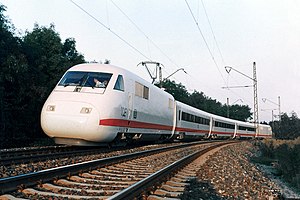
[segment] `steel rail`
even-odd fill
[[[200,150],[177,161],[156,172],[144,179],[117,193],[109,198],[107,200],[111,200],[134,199],[140,197],[149,188],[154,188],[152,187],[158,184],[156,183],[164,182],[161,180],[166,180],[169,175],[177,171],[182,168],[186,165],[190,163],[197,158],[205,153],[206,153],[218,147],[233,143],[236,143],[236,141],[232,141],[224,143],[213,145],[215,146],[208,147],[202,150]]]
[[[42,161],[49,159],[55,159],[60,158],[67,157],[70,155],[74,156],[75,155],[79,156],[82,155],[89,155],[89,154],[102,152],[103,153],[108,152],[103,149],[81,149],[83,150],[69,151],[47,152],[41,151],[43,152],[38,152],[37,150],[36,154],[31,154],[20,156],[8,157],[4,158],[0,158],[0,165],[9,166],[7,165],[16,164],[23,164],[25,163]]]
[[[75,147],[69,146],[49,146],[45,147],[39,147],[27,148],[9,149],[4,149],[0,150],[0,158],[12,157],[12,156],[28,154],[34,154],[38,152],[56,151],[66,151],[66,150],[74,148]]]
[[[20,164],[24,164],[32,162],[37,162],[44,161],[50,159],[54,159],[67,157],[70,155],[75,156],[73,155],[80,156],[89,155],[93,154],[102,153],[107,153],[114,150],[123,150],[128,148],[122,147],[116,147],[113,149],[107,149],[96,147],[84,147],[64,146],[56,146],[52,147],[39,149],[29,149],[23,152],[19,149],[15,152],[10,150],[6,156],[5,151],[0,153],[0,165],[2,165],[6,166],[14,164],[15,165]],[[142,145],[140,145],[136,145],[133,147],[138,147]]]
[[[30,187],[38,184],[50,181],[56,178],[62,178],[80,173],[97,168],[117,163],[122,161],[131,159],[156,153],[189,146],[208,143],[213,143],[210,141],[203,141],[199,142],[196,142],[167,147],[156,149],[149,150],[128,154],[106,158],[83,162],[65,166],[43,170],[36,172],[9,177],[4,178],[0,179],[0,194],[2,194],[14,191],[21,187],[22,188]],[[212,141],[217,142],[219,141]]]

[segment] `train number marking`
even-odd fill
[[[128,109],[124,107],[121,107],[121,115],[122,117],[126,117],[128,113]]]
[[[137,113],[138,113],[136,109],[132,110],[125,107],[121,107],[121,116],[126,118],[127,116],[129,120],[130,119],[132,118],[137,119]]]

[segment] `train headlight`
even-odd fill
[[[87,114],[91,113],[92,109],[93,108],[83,107],[80,112],[82,114]]]
[[[49,111],[55,111],[55,105],[48,105],[46,110]]]

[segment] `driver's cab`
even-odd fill
[[[104,93],[105,90],[112,76],[112,73],[95,72],[79,71],[68,71],[61,80],[58,84],[58,87],[54,90],[76,92],[81,92]]]

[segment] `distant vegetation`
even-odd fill
[[[298,137],[300,137],[300,120],[295,112],[292,112],[290,117],[289,115],[285,113],[280,116],[280,121],[276,120],[278,121],[270,122],[270,124],[271,126],[275,135],[275,138],[282,139],[294,139]]]
[[[254,161],[267,165],[273,165],[275,170],[273,173],[274,175],[282,177],[286,182],[298,189],[299,194],[300,192],[300,136],[296,139],[292,140],[282,140],[270,139],[261,141],[257,143],[260,148],[262,154],[259,158],[254,158]]]
[[[76,64],[85,62],[83,55],[77,51],[75,39],[71,38],[62,41],[53,24],[48,27],[40,26],[36,23],[32,31],[26,31],[24,35],[17,35],[15,27],[4,14],[6,7],[0,4],[0,64],[1,68],[0,73],[0,148],[9,147],[31,145],[34,139],[47,138],[40,128],[40,113],[43,105],[46,99],[60,78],[67,69]],[[188,93],[185,87],[180,83],[178,84],[173,81],[165,80],[162,85],[165,90],[174,96],[175,99],[208,112],[223,116],[227,116],[227,106],[207,96],[202,92],[195,91],[192,93]],[[271,124],[274,130],[276,137],[283,138],[294,138],[299,136],[300,124],[298,117],[294,114],[291,118],[284,114],[280,123],[276,122]],[[251,119],[252,114],[249,106],[243,105],[231,105],[229,108],[229,114],[230,118],[244,121]]]

